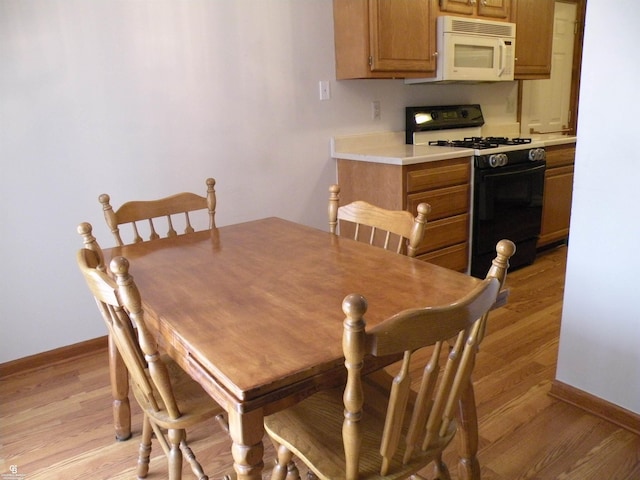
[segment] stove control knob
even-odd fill
[[[506,154],[502,153],[497,153],[499,154],[494,154],[490,155],[488,161],[489,161],[489,165],[493,168],[500,167],[507,165],[508,161],[508,158]]]
[[[546,152],[544,148],[540,148],[540,160],[546,160]]]
[[[534,161],[546,160],[546,153],[544,149],[545,148],[536,148],[529,150],[529,160]]]

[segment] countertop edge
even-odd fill
[[[410,165],[420,163],[458,158],[470,157],[474,154],[472,149],[456,148],[443,152],[441,147],[436,147],[421,145],[409,145],[395,141],[399,137],[386,134],[385,140],[393,140],[388,143],[386,142],[374,141],[369,144],[360,140],[351,145],[341,139],[336,142],[336,138],[331,138],[331,158],[395,165]],[[576,143],[577,136],[557,135],[548,136],[538,135],[531,139],[545,147],[550,146]],[[372,141],[374,136],[369,136]]]
[[[415,155],[403,156],[395,156],[372,152],[363,153],[351,152],[332,152],[332,157],[336,159],[347,160],[361,161],[373,163],[377,163],[397,165],[410,165],[420,163],[443,160],[458,158],[470,157],[473,153],[473,149],[456,149],[456,151],[450,151],[439,153],[416,153]]]

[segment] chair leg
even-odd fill
[[[294,461],[290,461],[287,466],[287,472],[286,479],[284,480],[301,480],[300,474],[296,464]]]
[[[438,455],[434,462],[434,480],[451,480],[450,474],[447,466],[442,459],[442,455]]]
[[[200,480],[209,480],[209,476],[205,475],[201,465],[197,460],[193,452],[184,439],[180,444],[180,448],[184,457],[186,458],[190,465],[192,471],[196,477]]]
[[[292,462],[293,454],[292,452],[282,445],[279,445],[276,441],[272,439],[277,455],[276,462],[271,475],[271,480],[297,480],[300,478],[294,463]],[[293,466],[290,472],[289,467],[291,463]]]
[[[224,414],[219,414],[215,416],[215,419],[223,430],[224,431],[228,434],[229,434],[229,426],[228,421],[225,416]]]
[[[181,480],[182,472],[182,462],[183,458],[180,446],[185,438],[185,434],[184,430],[176,429],[170,429],[167,435],[170,447],[167,455],[168,459],[168,476],[169,480]]]
[[[151,442],[153,431],[148,417],[144,415],[142,431],[142,436],[139,448],[139,454],[137,472],[138,479],[146,478],[149,470],[150,455],[152,446]]]

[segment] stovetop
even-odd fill
[[[531,138],[519,138],[497,137],[490,136],[492,137],[466,137],[460,140],[434,140],[428,141],[428,145],[433,146],[468,148],[476,149],[480,150],[492,148],[497,148],[504,145],[526,145],[532,142]]]

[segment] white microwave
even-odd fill
[[[514,23],[491,21],[474,18],[466,18],[451,16],[438,16],[437,21],[437,63],[436,78],[405,79],[405,83],[446,82],[484,82],[509,81],[514,79],[514,60],[516,27]]]

